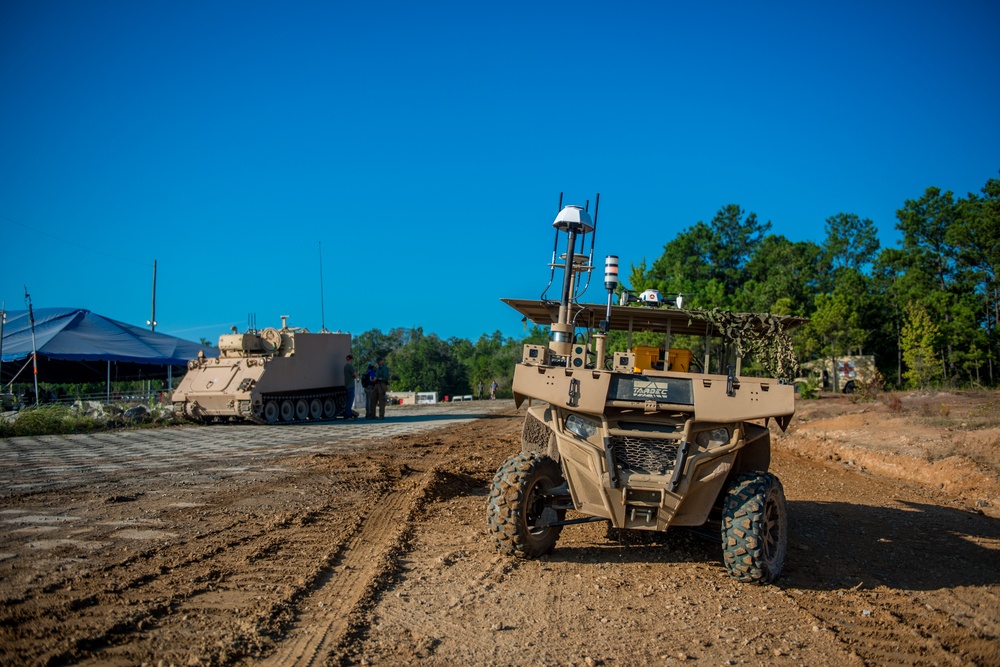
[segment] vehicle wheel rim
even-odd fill
[[[529,534],[533,537],[538,537],[543,536],[549,527],[537,527],[537,523],[541,518],[544,511],[548,506],[544,498],[545,491],[552,486],[551,481],[545,477],[536,481],[526,493],[525,512],[525,520]]]
[[[777,553],[780,536],[780,512],[776,501],[769,497],[766,502],[763,520],[762,533],[764,557],[768,561],[772,561],[775,557]]]

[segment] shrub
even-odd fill
[[[79,403],[72,405],[46,405],[24,408],[13,419],[7,420],[0,419],[0,437],[56,435],[112,430],[118,428],[162,425],[179,422],[170,411],[153,411],[141,406],[103,405],[95,402],[86,407]]]
[[[1000,426],[1000,401],[990,401],[979,407],[969,418],[968,423],[970,427],[977,428],[990,428]]]
[[[851,399],[854,402],[859,401],[868,402],[876,400],[880,394],[884,391],[885,381],[881,373],[876,368],[872,373],[863,379],[859,378],[855,380],[855,389]]]
[[[819,394],[820,381],[816,378],[812,378],[797,383],[796,385],[800,399],[814,399],[818,398]]]
[[[72,414],[69,406],[59,405],[45,405],[41,406],[25,408],[20,411],[15,419],[0,424],[0,434],[4,437],[27,436],[35,436],[87,432],[103,429],[103,425],[97,423],[90,419],[77,417]]]

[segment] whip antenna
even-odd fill
[[[554,281],[554,275],[556,267],[556,263],[558,247],[558,242],[559,230],[556,228],[552,255],[550,263],[550,279],[540,298],[544,302],[547,291]],[[559,203],[557,209],[557,214],[562,210],[563,192],[560,192],[559,199]]]
[[[600,193],[596,193],[595,208],[593,219],[593,228],[591,232],[591,244],[589,256],[587,263],[587,282],[577,294],[577,298],[581,297],[587,290],[590,284],[593,271],[593,267],[594,247],[595,243],[599,209]],[[589,211],[589,199],[587,205]]]
[[[319,246],[319,272],[320,286],[321,308],[321,332],[327,332],[325,325],[325,306],[323,288],[322,252],[321,242],[318,242]]]

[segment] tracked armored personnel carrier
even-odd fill
[[[488,503],[489,531],[500,550],[517,557],[537,557],[551,552],[564,526],[589,521],[608,521],[613,528],[661,532],[675,526],[713,526],[721,538],[723,561],[730,574],[741,581],[766,583],[779,575],[786,555],[787,531],[784,491],[778,478],[770,471],[770,419],[784,430],[794,413],[794,387],[779,377],[748,377],[741,372],[747,350],[776,344],[790,354],[784,330],[803,321],[792,318],[682,310],[683,298],[665,299],[653,291],[638,298],[625,293],[617,303],[612,296],[618,286],[618,258],[610,255],[605,262],[606,305],[580,303],[579,286],[592,270],[593,236],[589,258],[585,253],[585,237],[597,228],[586,210],[569,205],[558,213],[549,286],[558,270],[564,272],[560,300],[503,300],[528,319],[551,330],[548,345],[525,345],[512,382],[516,406],[528,405],[522,435],[522,451],[505,461],[494,477]],[[655,332],[662,345],[632,346],[633,335],[640,331]],[[779,373],[791,377],[793,361],[779,356]],[[624,342],[608,352],[609,333]],[[565,236],[565,253],[557,257],[560,236]]]
[[[219,342],[220,357],[216,358],[199,357],[188,362],[188,370],[171,398],[176,409],[192,419],[205,422],[220,419],[248,420],[267,424],[331,420],[343,414],[346,397],[343,368],[351,348],[350,333],[309,333],[307,329],[287,327],[287,316],[283,316],[281,329],[270,328],[220,335]]]

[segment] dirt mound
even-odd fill
[[[853,403],[843,396],[797,403],[798,412],[788,433],[775,439],[779,445],[798,455],[900,480],[924,484],[992,516],[1000,516],[1000,406],[995,393],[907,393],[893,395],[871,403]]]

